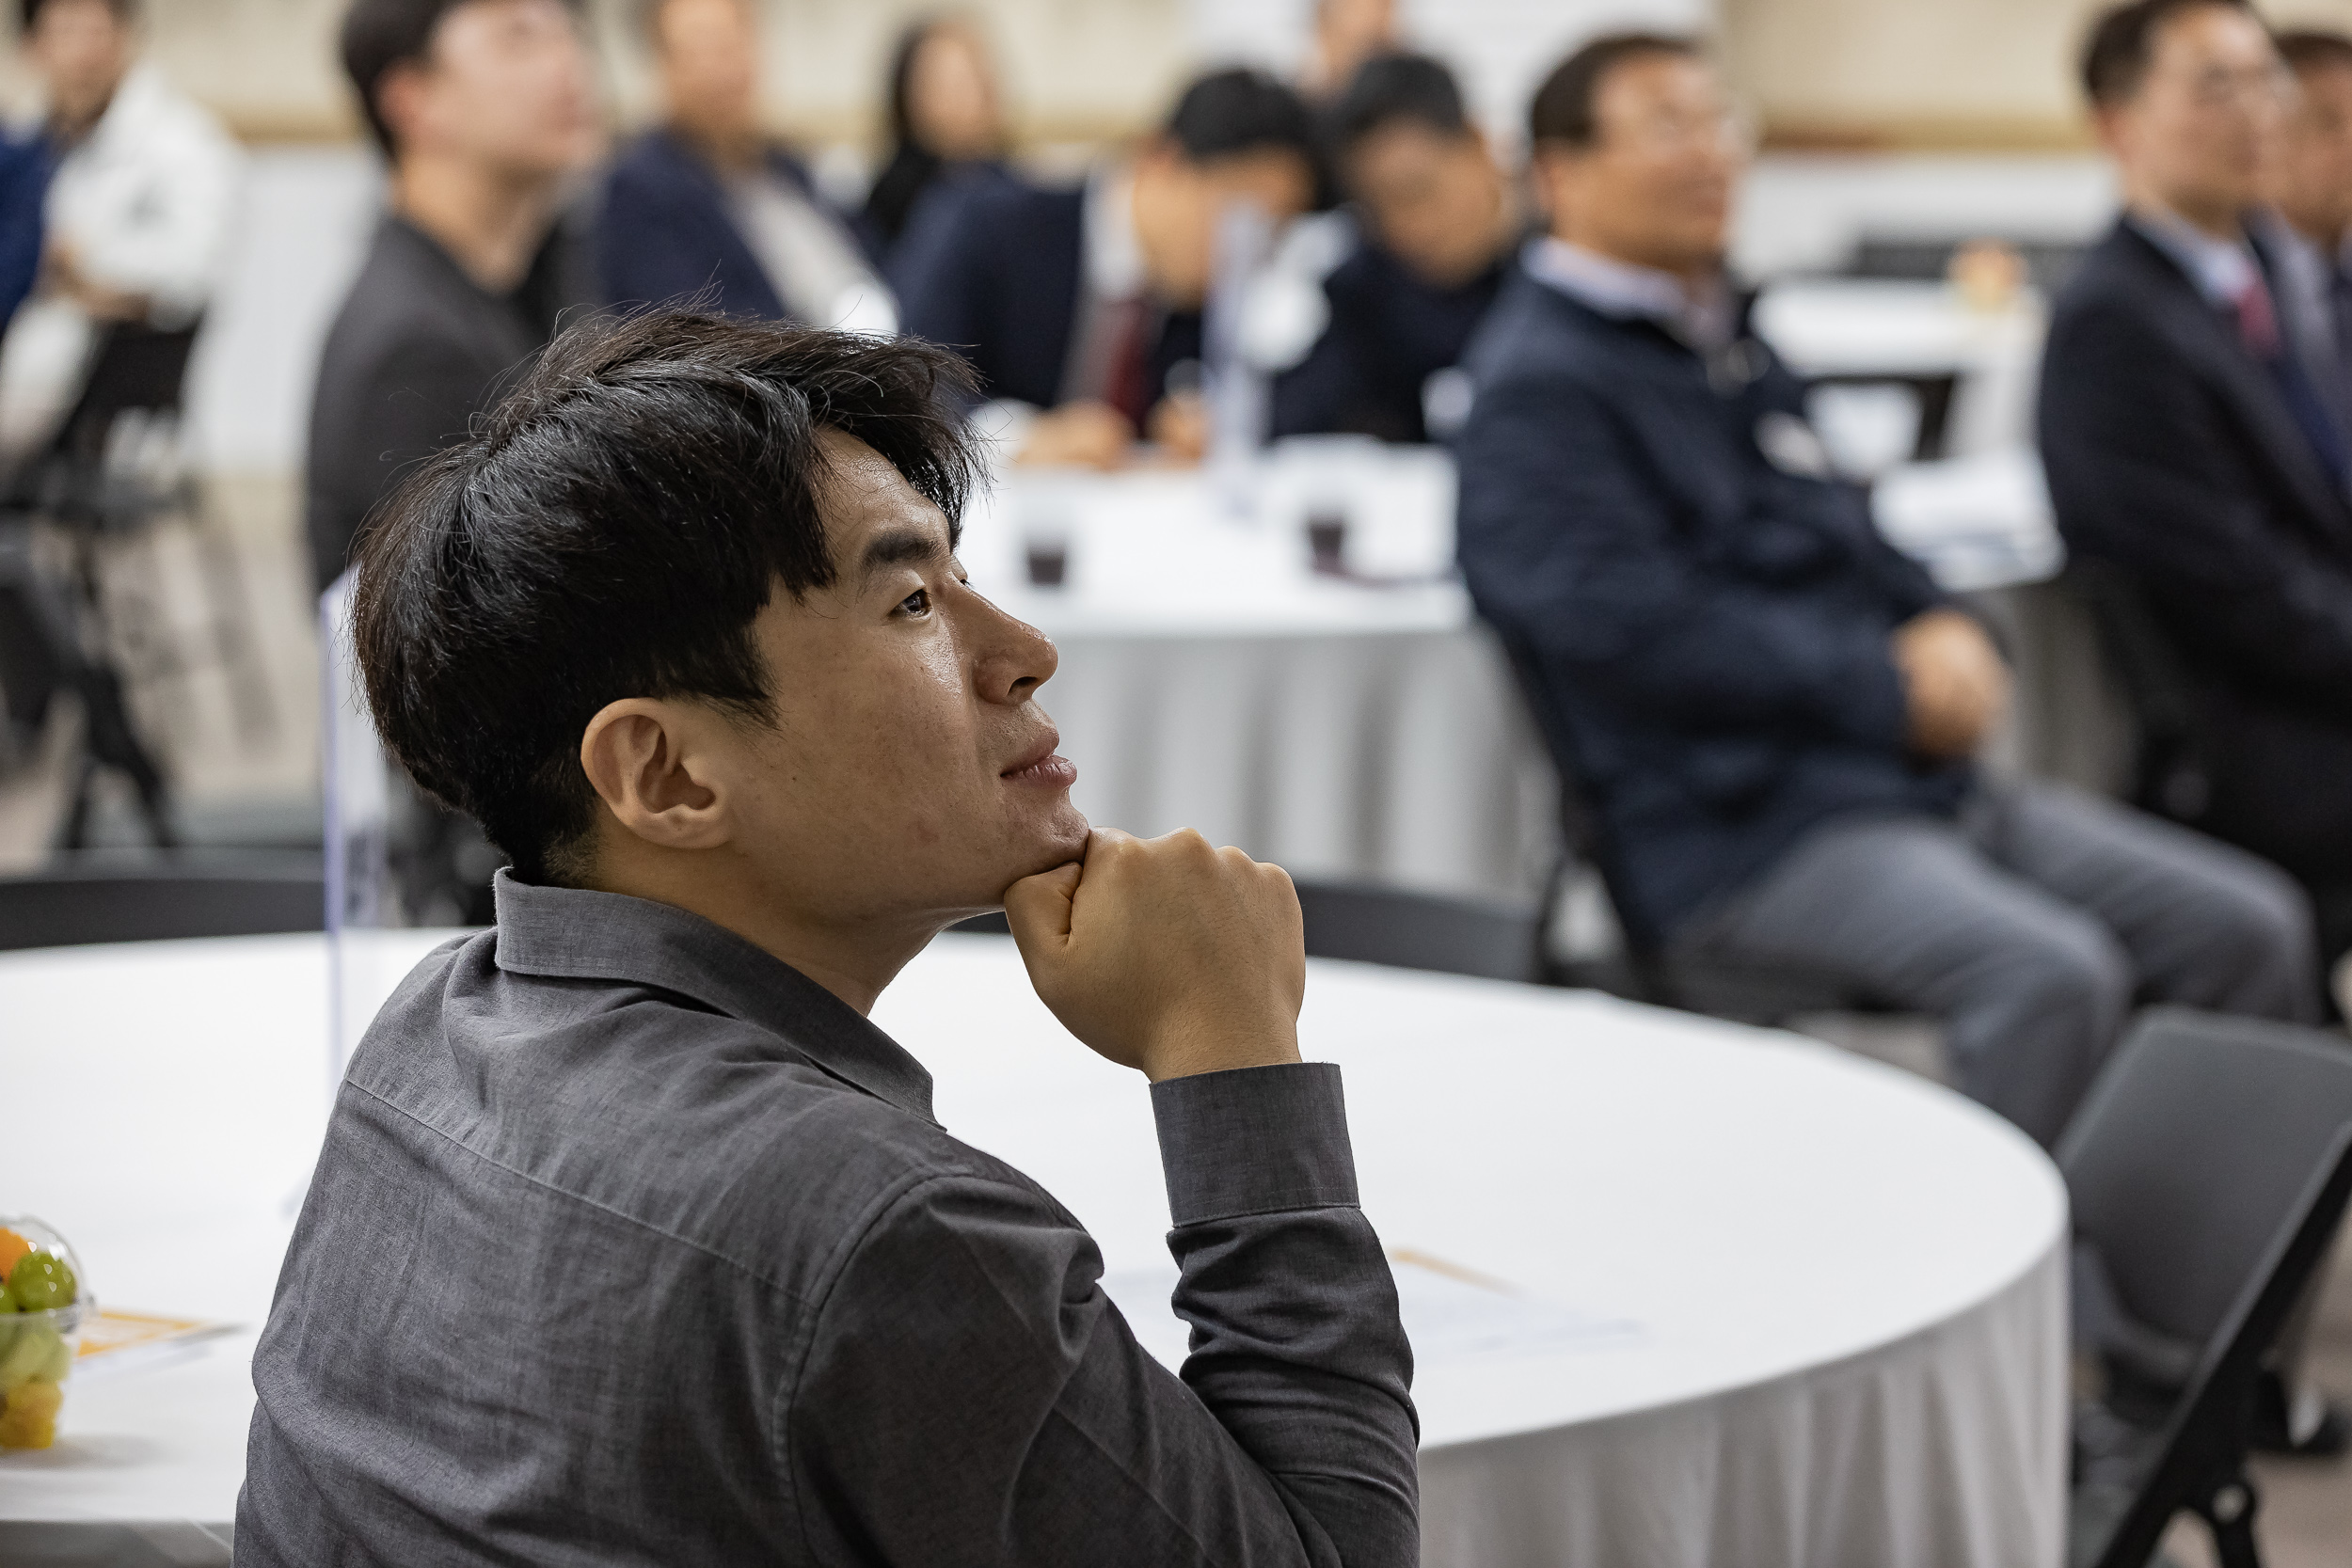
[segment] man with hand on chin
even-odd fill
[[[955,408],[961,363],[921,344],[660,313],[567,332],[473,436],[406,483],[362,545],[354,631],[378,727],[410,773],[507,850],[495,929],[440,949],[402,986],[353,1056],[254,1367],[258,1402],[237,1535],[240,1562],[418,1561],[1406,1565],[1418,1558],[1410,1361],[1381,1246],[1358,1208],[1337,1068],[1297,1060],[1304,965],[1297,904],[1285,874],[1185,832],[1148,843],[1087,827],[1036,691],[1056,671],[1053,644],[975,593],[953,554],[976,458]],[[1050,1194],[936,1125],[925,1069],[866,1019],[882,989],[946,925],[1003,904],[1040,995],[1080,1040],[1151,1078],[1192,1353],[1180,1379],[1150,1358],[1099,1287],[1096,1245]]]

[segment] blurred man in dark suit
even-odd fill
[[[1164,129],[1130,159],[1099,170],[1077,189],[990,189],[938,209],[939,229],[909,235],[900,272],[904,330],[964,353],[995,404],[983,422],[1021,461],[1110,467],[1124,462],[1140,434],[1180,457],[1198,457],[1206,437],[1197,392],[1202,307],[1212,280],[1220,218],[1233,202],[1253,202],[1277,227],[1306,209],[1314,189],[1313,144],[1309,111],[1292,89],[1257,71],[1236,69],[1208,74],[1186,88]]]
[[[802,163],[770,140],[759,120],[759,33],[751,0],[648,0],[642,12],[662,81],[666,119],[625,149],[606,180],[596,229],[597,261],[607,298],[623,305],[660,303],[716,292],[710,302],[725,314],[887,335],[897,330],[897,306],[848,224],[822,200]]]
[[[561,309],[594,297],[579,245],[558,222],[565,180],[592,164],[604,145],[589,62],[573,7],[563,0],[356,0],[343,19],[342,58],[375,139],[390,163],[389,207],[327,337],[313,399],[307,480],[307,524],[316,583],[322,589],[344,571],[358,530],[399,471],[462,436],[498,380],[550,340]]]
[[[1523,221],[1515,193],[1483,133],[1470,124],[1452,71],[1429,56],[1389,54],[1366,62],[1329,111],[1332,140],[1364,241],[1323,279],[1329,324],[1304,361],[1277,380],[1273,396],[1273,435],[1345,432],[1412,443],[1428,439],[1432,406],[1441,427],[1463,412],[1461,382],[1450,372],[1511,269]]]
[[[1597,816],[1620,911],[1636,939],[1692,956],[1836,974],[1891,1003],[1938,1017],[1959,1085],[2047,1145],[2063,1128],[2137,993],[2278,1018],[2309,1017],[2318,1001],[2306,908],[2292,882],[2261,861],[2177,828],[2069,791],[1986,780],[1969,760],[2003,709],[2009,677],[1982,629],[1878,536],[1860,491],[1832,480],[1798,381],[1748,330],[1723,271],[1740,140],[1714,73],[1687,41],[1626,35],[1591,43],[1549,77],[1530,115],[1535,173],[1551,228],[1499,298],[1467,356],[1476,396],[1460,443],[1460,560],[1473,596],[1528,669],[1545,724]]]
[[[2352,36],[2305,29],[2280,35],[2276,45],[2296,78],[2296,91],[2267,185],[2272,210],[2256,226],[2272,260],[2282,325],[2317,392],[2347,440],[2352,440]]]
[[[2085,85],[2122,179],[2125,212],[2057,303],[2046,352],[2040,411],[2041,442],[2060,525],[2073,556],[2122,576],[2186,674],[2194,719],[2195,786],[2169,789],[2169,812],[2286,866],[2319,896],[2324,929],[2339,950],[2352,930],[2352,442],[2331,413],[2336,390],[2299,355],[2278,249],[2248,230],[2295,101],[2294,82],[2260,20],[2231,0],[2142,0],[2109,13],[2094,26],[2084,62]]]

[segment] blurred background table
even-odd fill
[[[2057,1563],[2065,1508],[2064,1194],[2047,1160],[2007,1126],[1941,1088],[1804,1041],[1569,992],[1318,962],[1301,1031],[1309,1054],[1343,1063],[1365,1208],[1392,1249],[1419,1349],[1426,1562],[1453,1568],[1576,1562],[1968,1568]],[[296,936],[0,956],[1,1068],[24,1114],[10,1120],[8,1204],[43,1215],[76,1243],[97,1294],[119,1306],[236,1320],[248,1331],[197,1349],[183,1362],[71,1384],[58,1449],[0,1458],[0,1561],[223,1562],[251,1404],[247,1366],[326,1103],[325,941]],[[1003,939],[948,937],[909,969],[875,1016],[934,1069],[942,1121],[1057,1192],[1102,1242],[1109,1286],[1155,1350],[1181,1356],[1180,1328],[1166,1312],[1165,1198],[1141,1086],[1071,1041],[1036,1001]],[[419,955],[441,935],[402,933]]]

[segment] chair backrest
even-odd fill
[[[115,423],[125,412],[175,413],[180,409],[187,369],[198,334],[197,326],[166,331],[132,322],[109,326],[94,353],[78,399],[60,428],[56,448],[61,454],[84,463],[99,460]]]
[[[2070,1190],[2076,1240],[2093,1249],[2124,1311],[2139,1323],[2191,1345],[2206,1345],[2237,1303],[2329,1148],[2352,1117],[2352,1045],[2321,1030],[2162,1007],[2146,1013],[2107,1064],[2061,1138],[2056,1153]]]
[[[1372,885],[1303,881],[1297,883],[1309,957],[1361,961],[1487,978],[1537,982],[1543,977],[1540,911],[1533,900],[1520,903],[1441,896]]]
[[[2103,1518],[2089,1531],[2077,1520],[2072,1560],[2097,1568],[2146,1568],[2172,1519],[2186,1509],[2201,1512],[2216,1528],[2217,1552],[2224,1562],[2252,1561],[2252,1492],[2245,1478],[2256,1387],[2268,1351],[2330,1250],[2352,1196],[2352,1125],[2341,1127],[2315,1157],[2302,1182],[2264,1237],[2256,1265],[2208,1341],[2186,1392],[2168,1420],[2136,1493],[2110,1529]]]
[[[181,867],[165,863],[75,867],[0,878],[0,950],[124,942],[315,931],[325,928],[324,875],[315,857],[254,857]]]

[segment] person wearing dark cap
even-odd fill
[[[2327,952],[2352,946],[2352,436],[2330,414],[2347,389],[2331,383],[2332,344],[2312,344],[2304,301],[2326,309],[2329,286],[2297,287],[2294,256],[2258,212],[2300,133],[2292,122],[2328,84],[2297,85],[2261,19],[2235,0],[2135,0],[2095,24],[2083,60],[2083,84],[2122,182],[2122,213],[2054,304],[2038,409],[2041,449],[2068,555],[2124,585],[2185,685],[2183,754],[2143,784],[2149,799],[2184,822],[2272,859],[2314,894]],[[2320,203],[2286,200],[2324,243],[2342,244],[2341,192],[2319,190]]]
[[[993,405],[983,423],[1022,461],[1110,467],[1124,462],[1141,434],[1180,456],[1200,455],[1205,423],[1185,375],[1201,355],[1201,309],[1211,284],[1220,217],[1232,202],[1253,202],[1278,226],[1307,209],[1315,187],[1311,117],[1295,92],[1259,71],[1236,69],[1207,74],[1186,88],[1163,129],[1131,157],[1098,170],[1081,187],[1055,190],[1024,187],[989,192],[942,208],[937,224],[909,237],[901,280],[904,330],[964,354]]]
[[[1560,67],[1534,99],[1530,137],[1551,232],[1532,245],[1466,356],[1474,399],[1459,441],[1459,557],[1471,595],[1520,660],[1555,753],[1593,807],[1620,916],[1645,944],[1692,960],[1832,974],[1877,998],[1938,1019],[1957,1085],[2045,1146],[2055,1143],[2140,998],[2277,1019],[2310,1019],[2319,1000],[2308,904],[2275,866],[2180,828],[2058,786],[1990,778],[1972,760],[2003,709],[2009,675],[1984,629],[1877,533],[1862,492],[1833,478],[1798,380],[1748,329],[1724,274],[1730,213],[1744,148],[1717,76],[1692,42],[1641,35],[1598,40]]]
[[[1463,412],[1461,382],[1453,372],[1470,336],[1513,269],[1524,222],[1515,192],[1484,134],[1470,122],[1454,76],[1442,63],[1423,55],[1388,54],[1364,63],[1328,111],[1332,143],[1363,241],[1323,279],[1328,324],[1306,359],[1276,380],[1272,404],[1272,434],[1354,433],[1404,443],[1428,440],[1432,411],[1442,433]]]
[[[320,363],[310,430],[305,516],[315,581],[322,590],[346,569],[361,527],[400,471],[462,436],[499,381],[551,339],[562,310],[596,297],[582,245],[560,218],[567,181],[592,164],[604,146],[598,107],[576,8],[563,0],[354,0],[342,26],[342,55],[371,131],[390,166],[389,208],[330,330]]]

